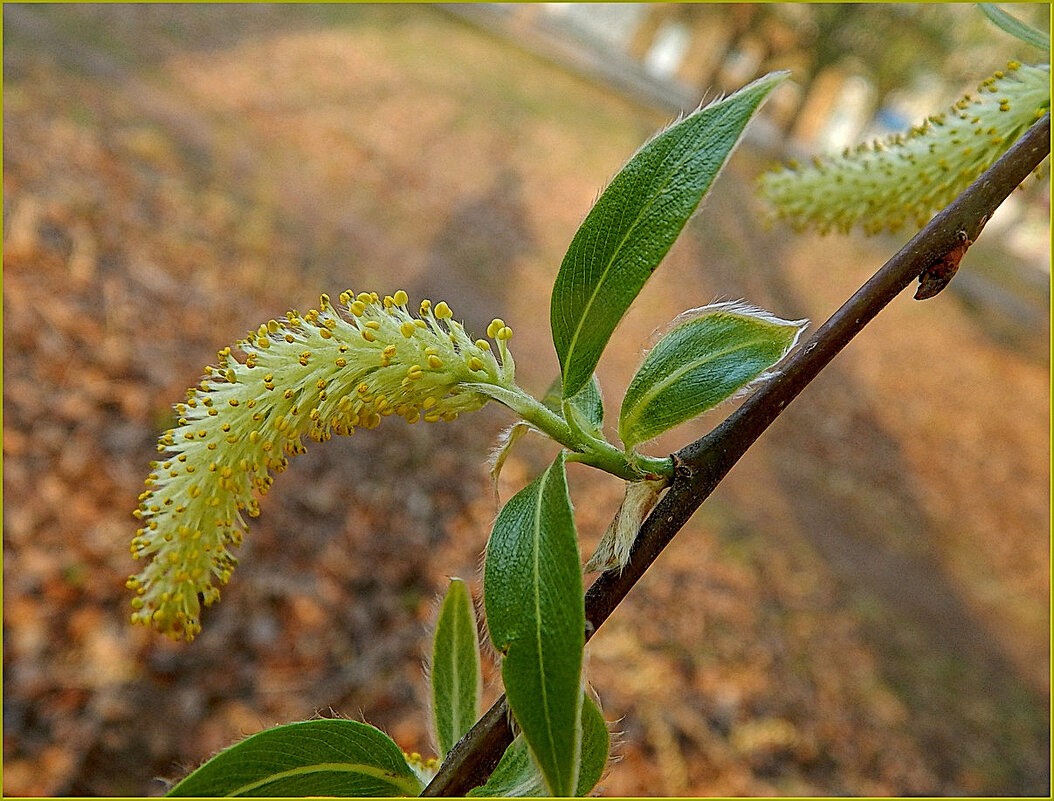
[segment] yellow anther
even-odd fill
[[[452,317],[452,312],[445,301],[441,301],[435,306],[434,315],[437,319],[446,319]]]
[[[511,339],[513,335],[513,332],[511,328],[507,326],[503,326],[496,334],[496,338],[501,341],[507,341]]]
[[[490,343],[486,340],[480,339],[475,341],[475,345],[482,350],[486,351],[490,350]]]
[[[427,329],[428,325],[423,319],[415,319],[414,322],[415,326],[422,329]]]
[[[480,371],[484,369],[484,364],[482,360],[477,357],[471,357],[467,363],[470,370],[475,371]]]
[[[380,326],[380,322],[373,320],[369,320],[371,321],[366,321],[363,325],[368,328],[375,330],[379,330]]]
[[[351,303],[349,309],[352,314],[356,316],[361,316],[365,311],[366,305],[360,300],[356,300]]]
[[[395,305],[400,306],[405,306],[408,301],[408,296],[406,292],[400,289],[395,292],[393,298]]]
[[[319,331],[319,336],[324,339],[330,339],[333,335],[331,331],[327,328],[321,328]]]
[[[497,334],[505,325],[503,320],[499,318],[495,318],[489,325],[487,329],[487,336],[495,339]]]
[[[427,359],[428,365],[433,369],[438,369],[442,367],[443,363],[441,359],[437,356],[433,355],[429,355]]]
[[[371,329],[367,328],[361,331],[361,335],[364,340],[371,343],[376,341],[376,336]]]
[[[366,395],[369,390],[369,386],[364,381],[357,386],[357,392],[362,395]]]
[[[344,368],[347,364],[347,360],[342,357],[340,357],[335,360],[335,365],[339,368]]]
[[[266,327],[267,331],[271,333],[277,333],[280,327],[280,325],[276,320],[272,319],[267,322]]]
[[[410,339],[414,334],[416,330],[416,327],[414,323],[410,321],[404,321],[400,326],[400,330],[403,336]]]
[[[407,370],[407,378],[414,380],[420,379],[423,375],[423,370],[422,366],[418,364],[415,364]]]
[[[377,299],[375,293],[370,293],[362,292],[357,295],[357,300],[365,305],[368,305],[373,302]]]

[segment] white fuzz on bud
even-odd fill
[[[585,572],[601,571],[611,569],[621,570],[629,560],[632,547],[640,527],[668,483],[666,479],[654,481],[627,482],[623,502],[611,523],[585,566]]]

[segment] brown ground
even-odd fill
[[[509,414],[493,407],[452,425],[411,427],[389,420],[381,429],[309,449],[276,484],[240,555],[243,563],[194,644],[174,644],[126,623],[131,512],[170,409],[218,350],[264,320],[350,287],[446,299],[476,332],[499,313],[513,325],[522,385],[541,392],[557,368],[547,330],[548,291],[564,248],[600,186],[663,120],[427,8],[365,6],[36,7],[5,5],[4,270],[4,792],[8,795],[159,795],[169,779],[246,733],[320,713],[363,718],[385,729],[407,750],[428,751],[421,666],[437,598],[449,574],[474,579],[493,508],[482,460]],[[764,436],[589,646],[588,674],[621,734],[620,757],[599,788],[604,795],[1049,794],[1049,378],[1045,296],[1024,298],[1029,324],[947,294],[922,304],[900,297]],[[600,370],[612,414],[649,333],[685,307],[741,296],[788,317],[826,318],[899,240],[819,239],[758,230],[748,187],[759,157],[745,147],[618,333]],[[619,483],[575,469],[570,477],[585,549],[595,542],[618,502]],[[510,459],[501,487],[506,497],[544,465],[552,449],[529,442]],[[971,251],[963,272],[1014,265],[994,235]],[[672,432],[655,449],[676,448],[717,421],[715,415]]]

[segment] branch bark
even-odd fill
[[[783,368],[713,431],[673,454],[676,470],[672,484],[640,528],[628,563],[622,571],[603,573],[586,591],[587,640],[592,636],[738,460],[814,377],[897,295],[929,267],[962,242],[961,232],[974,242],[992,213],[1050,152],[1050,113],[1037,122],[995,163],[873,275],[800,349],[789,357]],[[484,782],[514,737],[507,705],[503,695],[450,752],[446,760],[421,796],[459,796]]]

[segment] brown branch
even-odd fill
[[[737,461],[809,382],[900,292],[963,241],[962,234],[972,243],[994,211],[1050,152],[1050,113],[1037,122],[997,161],[870,278],[785,364],[781,370],[713,431],[673,454],[676,472],[672,485],[640,528],[628,563],[622,571],[603,573],[586,591],[587,640],[601,625]],[[459,796],[484,782],[513,738],[506,701],[503,695],[450,752],[437,774],[421,795],[426,796]]]

